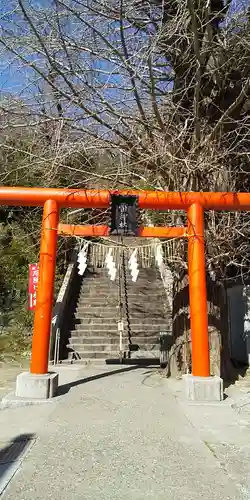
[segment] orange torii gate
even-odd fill
[[[53,294],[56,258],[57,236],[63,234],[87,237],[100,236],[108,236],[110,227],[93,225],[79,226],[59,224],[59,217],[60,209],[64,207],[93,209],[92,208],[104,209],[109,207],[111,194],[132,195],[137,197],[139,208],[155,210],[185,210],[187,214],[187,227],[140,227],[138,233],[140,237],[157,238],[165,238],[182,237],[188,239],[188,266],[191,328],[192,352],[192,376],[197,377],[210,377],[210,371],[206,284],[206,278],[204,248],[204,210],[250,210],[250,193],[194,192],[133,191],[84,190],[14,187],[0,187],[0,205],[33,206],[43,206],[43,218],[42,222],[39,273],[39,280],[37,294],[37,304],[35,312],[30,373],[34,375],[44,375],[48,373],[48,360],[53,300]]]

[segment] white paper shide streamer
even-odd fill
[[[136,248],[132,253],[129,260],[129,266],[131,273],[131,277],[133,282],[136,282],[139,274],[139,271],[137,257],[137,253],[138,249]]]
[[[87,267],[87,258],[89,242],[85,242],[78,254],[77,260],[78,264],[78,274],[82,276],[84,273]]]
[[[115,261],[112,254],[112,248],[110,248],[106,256],[105,261],[106,266],[108,271],[109,276],[111,281],[114,281],[116,277],[116,268]]]
[[[159,269],[160,270],[161,270],[163,263],[163,251],[161,243],[156,245],[155,258],[156,262]]]

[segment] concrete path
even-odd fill
[[[6,500],[42,500],[50,498],[64,500],[204,500],[250,500],[250,417],[232,410],[230,398],[219,404],[204,406],[184,403],[180,382],[164,380],[155,370],[111,367],[83,368],[69,367],[60,370],[61,396],[51,403],[34,406],[1,410],[0,415],[0,438],[3,451],[0,455],[0,486],[9,483],[3,494]],[[13,441],[16,454],[8,450],[8,440]],[[6,460],[6,448],[10,456]]]

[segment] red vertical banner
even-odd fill
[[[29,264],[29,274],[28,295],[28,301],[29,299],[28,305],[28,309],[32,311],[33,310],[35,310],[36,304],[36,296],[38,283],[39,273],[38,264]]]

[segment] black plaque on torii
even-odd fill
[[[137,211],[138,207],[138,196],[129,195],[111,194],[111,217],[110,234],[112,235],[133,236],[137,236],[138,234]]]

